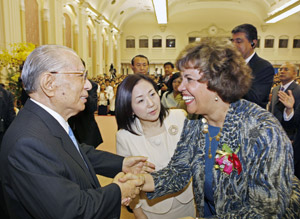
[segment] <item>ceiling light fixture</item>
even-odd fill
[[[156,16],[158,23],[159,24],[166,24],[167,22],[167,0],[152,0]]]
[[[87,12],[91,13],[91,15],[93,15],[97,17],[98,15],[98,14],[88,7],[87,6],[86,11],[89,11]]]
[[[291,0],[287,2],[281,6],[275,9],[269,13],[268,12],[268,16],[270,16],[286,8],[294,3],[298,1],[299,0]]]
[[[298,1],[289,6],[282,10],[277,12],[269,17],[264,21],[267,23],[275,23],[287,17],[300,11],[300,1],[298,0]]]

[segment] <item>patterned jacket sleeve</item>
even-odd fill
[[[190,165],[192,157],[192,151],[190,147],[186,144],[184,140],[186,137],[185,135],[189,132],[187,128],[182,132],[181,137],[173,156],[170,161],[168,165],[164,168],[158,171],[150,174],[153,176],[155,187],[155,191],[152,193],[147,193],[147,198],[151,199],[162,196],[167,194],[171,194],[179,191],[183,189],[189,182],[192,175],[191,169]],[[184,121],[184,127],[186,127],[187,120]]]

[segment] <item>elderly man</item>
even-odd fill
[[[134,73],[135,74],[139,73],[144,74],[148,74],[149,66],[149,61],[147,57],[143,55],[136,55],[136,56],[132,58],[131,63],[131,67]]]
[[[300,102],[300,85],[298,85],[295,81],[295,79],[297,75],[297,69],[295,65],[291,63],[287,62],[286,62],[280,66],[278,74],[279,74],[280,85],[277,86],[272,89],[272,98],[270,104],[269,111],[282,123],[284,119],[283,118],[284,109],[285,107],[284,102],[284,98],[288,96],[288,94],[289,90],[290,90],[292,94],[291,94],[294,98],[293,110],[295,110],[299,104]],[[291,127],[284,126],[284,128],[288,135],[292,141],[296,131],[294,128],[289,128]],[[280,99],[280,94],[282,97],[282,99]]]
[[[257,44],[257,32],[256,27],[250,24],[243,24],[236,27],[232,30],[232,41],[236,47],[241,53],[246,62],[252,70],[253,80],[251,88],[248,92],[244,97],[245,99],[253,102],[259,105],[265,109],[269,99],[270,90],[273,84],[274,72],[273,66],[266,60],[258,56],[255,52],[255,48]]]
[[[34,50],[27,58],[22,73],[22,79],[24,87],[30,98],[11,125],[4,136],[0,158],[2,186],[7,207],[11,218],[120,218],[121,199],[127,203],[129,198],[134,198],[139,192],[138,186],[142,185],[142,180],[130,180],[120,183],[119,178],[125,175],[122,172],[136,172],[141,171],[142,167],[146,167],[146,158],[140,157],[125,158],[106,152],[96,150],[91,146],[80,144],[75,139],[67,121],[70,117],[85,109],[85,104],[91,84],[87,78],[86,71],[78,55],[72,50],[64,46],[52,45],[44,45]],[[95,173],[114,178],[113,183],[101,188]]]

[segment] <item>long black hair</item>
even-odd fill
[[[168,89],[166,95],[166,97],[173,92],[173,84],[172,86],[173,81],[181,76],[180,73],[181,72],[178,72],[174,73],[168,81],[167,84]]]
[[[132,125],[135,119],[133,115],[132,102],[132,93],[133,89],[137,83],[141,80],[143,80],[147,81],[152,84],[156,92],[157,92],[158,89],[156,84],[151,78],[146,75],[142,74],[131,74],[133,75],[128,75],[121,83],[118,87],[116,97],[115,115],[117,121],[118,129],[124,129],[134,134],[139,135],[133,129]],[[166,110],[160,102],[161,106],[161,109],[159,115],[159,119],[162,126],[163,122],[163,121],[166,116],[168,112],[167,109]]]

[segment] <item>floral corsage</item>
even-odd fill
[[[236,169],[238,172],[238,176],[242,170],[242,167],[239,159],[237,155],[238,151],[239,151],[240,147],[233,153],[231,149],[227,144],[223,144],[222,150],[217,150],[216,153],[215,161],[216,161],[215,169],[219,169],[223,172],[229,175],[230,175],[231,172]]]

